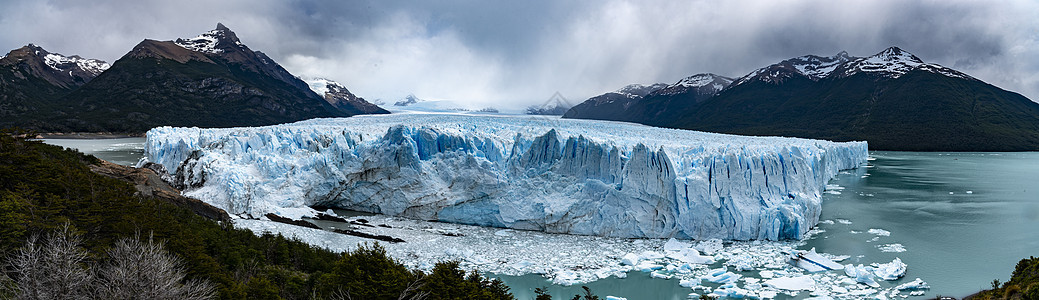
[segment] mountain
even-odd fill
[[[569,101],[558,92],[555,92],[546,102],[541,105],[533,105],[526,108],[524,113],[529,115],[561,116],[571,109],[573,105],[569,103]]]
[[[421,102],[425,101],[421,99],[420,99],[413,94],[410,94],[403,99],[399,101],[397,101],[392,105],[397,106],[407,106]]]
[[[638,122],[642,120],[651,120],[670,117],[670,111],[675,111],[674,107],[684,107],[697,104],[713,96],[731,84],[733,79],[726,77],[708,73],[689,76],[669,85],[660,83],[648,86],[636,84],[627,86],[617,91],[594,97],[579,104],[565,114],[563,118],[580,118]]]
[[[27,127],[35,127],[41,125],[39,118],[48,114],[58,103],[58,99],[93,79],[111,65],[101,60],[83,58],[79,56],[66,56],[56,53],[52,53],[36,45],[31,44],[11,51],[7,55],[0,57],[0,127],[20,126]]]
[[[960,72],[937,64],[927,63],[910,53],[894,46],[877,54],[866,57],[853,57],[844,52],[828,57],[810,55],[790,59],[762,68],[736,79],[724,89],[705,99],[702,93],[689,91],[666,95],[662,93],[647,95],[640,103],[671,103],[654,108],[656,115],[632,112],[634,122],[657,126],[746,135],[774,135],[833,140],[837,141],[866,140],[872,150],[943,151],[1018,151],[1039,150],[1039,105],[1019,94],[1004,90]]]
[[[252,50],[240,41],[234,32],[219,23],[215,29],[193,38],[170,41],[144,40],[97,77],[60,100],[65,104],[48,123],[47,131],[86,131],[143,132],[155,126],[188,126],[211,127],[257,126],[284,123],[319,117],[344,117],[373,110],[363,100],[329,101],[313,92],[307,84],[283,68],[262,52]]]
[[[363,98],[357,96],[350,92],[346,87],[339,83],[325,78],[304,79],[311,90],[320,95],[330,104],[339,109],[354,114],[387,114],[389,112],[372,103],[368,102]]]

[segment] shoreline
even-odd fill
[[[36,134],[36,139],[111,139],[126,138],[145,137],[145,133],[112,133],[98,132],[94,133],[88,132],[71,132],[67,133],[40,133]]]

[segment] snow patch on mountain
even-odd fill
[[[631,84],[610,93],[618,94],[630,99],[635,99],[643,97],[652,92],[668,86],[667,84],[659,83],[650,85],[638,84]]]
[[[925,63],[920,59],[912,54],[895,47],[891,47],[873,56],[858,59],[849,63],[843,75],[848,76],[860,72],[865,72],[876,73],[883,77],[897,78]]]
[[[309,88],[313,91],[319,95],[323,97],[329,92],[330,86],[337,86],[342,87],[342,85],[337,82],[328,79],[322,78],[302,78],[300,79],[307,83]]]
[[[816,81],[831,77],[846,77],[861,73],[867,73],[886,78],[896,78],[918,69],[951,77],[967,79],[975,79],[968,75],[937,64],[926,63],[916,56],[897,47],[890,47],[879,53],[868,57],[852,57],[843,51],[834,56],[826,57],[810,55],[793,58],[754,71],[736,80],[732,87],[755,80],[771,83],[778,83],[790,78],[801,76]]]
[[[48,53],[43,57],[46,64],[55,70],[62,71],[70,71],[73,65],[95,76],[110,68],[110,64],[100,60],[94,59],[85,59],[78,56],[72,56],[68,57],[54,53]]]
[[[865,142],[840,143],[792,138],[735,136],[659,128],[624,123],[517,116],[482,116],[426,113],[311,120],[267,127],[210,129],[158,127],[147,132],[146,160],[165,166],[186,189],[184,194],[204,200],[233,214],[257,216],[272,212],[295,218],[315,213],[309,206],[322,205],[427,220],[560,233],[624,237],[652,237],[748,239],[800,239],[818,220],[825,183],[843,169],[855,168],[868,157]]]
[[[221,41],[225,41],[239,47],[245,47],[230,30],[222,24],[218,23],[216,29],[204,33],[192,39],[184,39],[178,38],[175,42],[175,44],[189,50],[204,53],[214,54],[223,53],[224,49],[219,48]]]
[[[703,73],[690,76],[682,79],[676,83],[659,89],[652,93],[659,95],[670,95],[684,93],[690,90],[695,89],[699,94],[708,95],[714,95],[730,85],[734,79],[709,73]]]

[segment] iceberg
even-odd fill
[[[856,280],[856,282],[864,284],[875,288],[881,286],[874,279],[873,271],[874,271],[872,267],[864,266],[861,264],[856,266],[849,264],[844,267],[846,275]]]
[[[272,213],[291,218],[314,215],[314,206],[333,207],[423,220],[558,233],[634,238],[773,240],[801,238],[819,220],[822,193],[828,180],[843,170],[859,167],[868,158],[866,142],[834,142],[793,138],[734,136],[603,121],[562,119],[537,116],[506,116],[416,113],[311,120],[265,127],[209,129],[161,127],[148,130],[144,163],[161,164],[184,193],[246,218]]]
[[[896,257],[892,262],[883,264],[876,264],[876,267],[874,268],[874,272],[876,276],[884,280],[893,281],[905,276],[907,268],[907,265],[900,260],[901,259]]]

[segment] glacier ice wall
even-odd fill
[[[798,239],[819,220],[822,192],[827,181],[843,169],[856,168],[868,158],[866,142],[837,143],[826,141],[773,137],[747,137],[658,128],[626,123],[519,116],[484,116],[441,114],[402,114],[331,119],[319,119],[265,127],[212,129],[159,127],[147,132],[145,160],[163,165],[188,194],[234,213],[256,216],[271,212],[293,217],[315,213],[309,206],[332,206],[417,219],[562,233],[620,237],[758,239]]]

